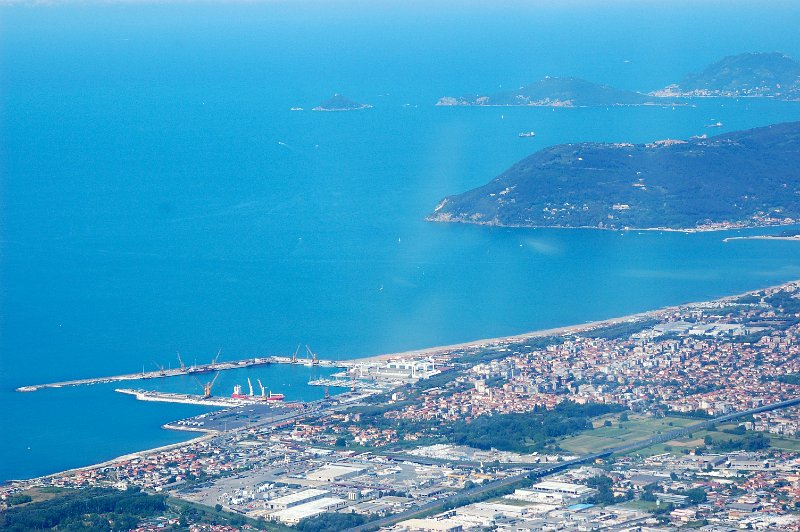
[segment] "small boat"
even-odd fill
[[[533,131],[529,131],[527,132],[522,132],[517,135],[521,138],[524,138],[535,137],[535,132]]]

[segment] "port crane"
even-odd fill
[[[194,377],[196,381],[203,389],[203,394],[202,398],[205,399],[212,397],[212,388],[214,384],[220,373],[217,372],[214,377],[211,381],[204,384],[198,379]]]
[[[250,378],[248,376],[247,380],[249,389],[249,396],[253,398],[254,394],[252,383]]]
[[[180,365],[180,369],[182,372],[186,372],[188,370],[187,369],[183,361],[179,352],[177,352],[177,357]]]
[[[312,356],[312,365],[318,365],[319,363],[317,359],[317,354],[312,351],[308,345],[306,345],[306,349],[308,353]]]
[[[297,362],[297,355],[300,349],[301,345],[299,343],[293,355],[292,356],[291,361],[293,364]]]
[[[161,376],[165,376],[166,375],[166,371],[163,365],[161,365],[153,361],[154,366],[155,365],[159,372]]]
[[[217,354],[212,361],[210,365],[210,366],[212,370],[215,369],[216,364],[221,354],[222,349],[219,349],[218,353]]]
[[[259,378],[258,380],[257,378],[257,382],[261,391],[261,397],[262,399],[266,399],[266,395],[265,388]]]

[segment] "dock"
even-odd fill
[[[275,364],[291,364],[312,367],[342,367],[340,363],[327,360],[296,359],[291,357],[271,356],[267,357],[257,357],[230,361],[196,365],[179,368],[161,369],[153,371],[145,371],[128,374],[80,379],[40,384],[21,386],[15,390],[19,392],[34,392],[42,389],[89,385],[127,381],[175,377],[189,375],[195,376],[199,374]]]
[[[339,387],[378,392],[385,391],[396,386],[374,382],[370,382],[359,380],[336,378],[322,378],[309,381],[308,384],[314,386]]]
[[[142,401],[175,403],[208,406],[222,408],[230,408],[251,405],[260,405],[272,407],[293,408],[299,408],[298,403],[266,400],[260,396],[256,396],[241,398],[237,398],[221,396],[212,396],[204,397],[200,395],[165,392],[161,392],[146,390],[138,390],[123,388],[117,388],[115,392],[133,396],[138,400]]]
[[[138,390],[122,388],[114,389],[115,392],[133,396],[138,400],[143,401],[176,403],[228,408],[242,405],[232,399],[221,397],[212,397],[204,398],[200,395],[173,393],[156,392],[145,390]]]

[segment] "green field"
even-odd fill
[[[705,447],[704,440],[706,436],[710,436],[716,442],[732,440],[737,441],[741,440],[745,435],[732,434],[723,431],[737,428],[737,423],[722,424],[709,430],[698,430],[686,436],[638,450],[630,453],[639,456],[650,456],[670,452],[676,455],[681,454],[686,450]],[[770,447],[776,449],[800,452],[800,438],[763,433],[770,441]],[[713,445],[708,452],[714,452]],[[685,424],[691,424],[692,420],[683,420],[690,422]],[[747,435],[753,435],[753,432],[748,432]]]
[[[567,437],[559,440],[558,444],[562,449],[575,454],[585,454],[647,438],[671,430],[697,423],[699,420],[675,417],[654,418],[635,414],[629,414],[629,420],[620,424],[619,419],[619,414],[612,414],[598,419],[594,422],[595,430],[587,431],[575,436]],[[610,420],[613,425],[609,427],[603,426],[606,420]]]
[[[800,438],[795,437],[766,434],[766,435],[770,440],[770,444],[772,448],[780,449],[790,451],[800,451]]]
[[[658,506],[655,501],[647,501],[636,499],[617,504],[618,506],[634,510],[647,511],[647,512],[655,510]]]

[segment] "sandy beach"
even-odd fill
[[[627,322],[632,322],[661,316],[679,309],[731,301],[744,296],[768,290],[773,290],[799,283],[799,280],[780,284],[712,300],[686,303],[619,317],[573,325],[539,330],[513,335],[471,341],[460,343],[378,355],[356,359],[350,362],[357,362],[396,359],[406,359],[431,356],[460,350],[504,345],[542,337],[573,334]],[[99,468],[111,466],[117,463],[145,456],[154,453],[179,448],[212,438],[216,434],[207,434],[187,441],[131,453],[100,463],[42,476],[23,481],[19,480],[8,482],[12,484],[23,482],[28,483]]]
[[[572,334],[584,332],[598,328],[657,317],[679,309],[712,303],[721,303],[737,299],[741,297],[763,291],[776,289],[796,283],[800,281],[791,281],[779,285],[775,285],[712,300],[686,303],[619,317],[573,325],[533,331],[509,336],[481,339],[460,343],[378,355],[356,359],[356,361],[400,359],[404,359],[436,355],[463,349],[480,348],[503,345],[542,337]]]

